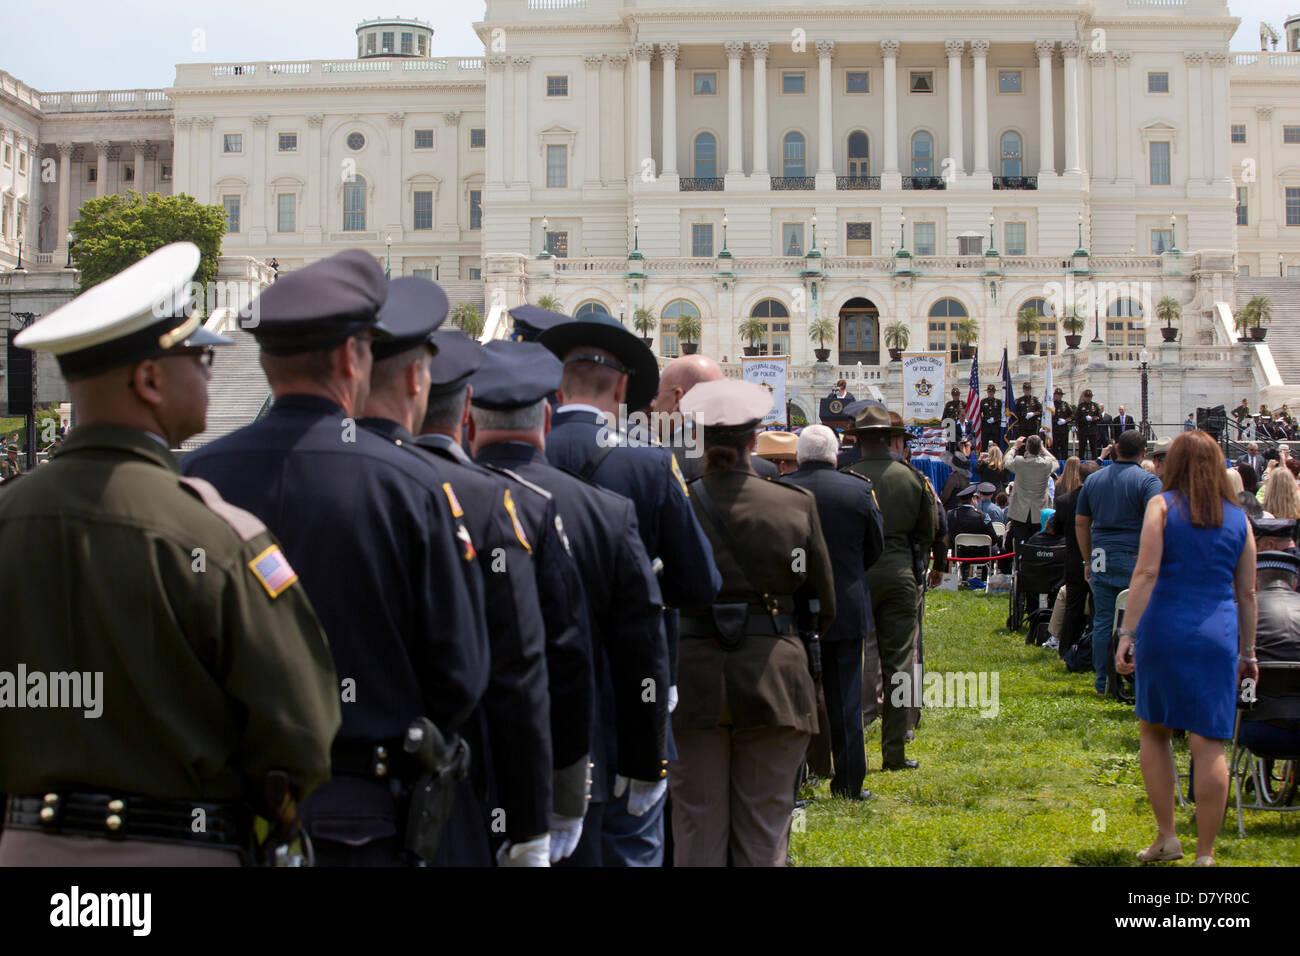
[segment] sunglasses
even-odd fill
[[[168,351],[162,358],[177,357],[197,357],[202,364],[210,369],[213,365],[215,354],[215,346],[208,346],[174,349]]]

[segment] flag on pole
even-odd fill
[[[976,349],[972,355],[970,383],[965,408],[965,416],[968,434],[972,436],[972,446],[978,450],[981,440],[981,419],[979,407],[978,353]]]
[[[1009,365],[1007,348],[1004,346],[1000,375],[1003,383],[1005,423],[999,441],[1004,451],[1014,440],[1014,433],[1017,429],[1019,421],[1015,408]]]
[[[1051,417],[1050,413],[1054,406],[1053,393],[1052,369],[1051,362],[1052,356],[1050,348],[1047,359],[1045,378],[1045,392],[1043,402],[1043,409],[1046,414],[1044,419],[1050,421]]]

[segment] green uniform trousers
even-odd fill
[[[899,574],[883,588],[871,587],[872,609],[876,627],[874,639],[877,643],[883,683],[882,730],[882,758],[885,765],[899,765],[905,760],[905,738],[909,725],[909,708],[895,706],[896,690],[901,685],[907,689],[905,700],[916,701],[918,687],[912,686],[917,635],[917,611],[919,596],[917,585],[909,574]],[[904,674],[906,678],[895,678],[894,674]]]

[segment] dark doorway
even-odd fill
[[[878,309],[869,299],[859,297],[849,300],[841,309],[839,315],[839,365],[853,365],[860,361],[865,365],[879,365],[880,347]]]

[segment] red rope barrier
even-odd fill
[[[949,556],[947,560],[953,562],[974,562],[979,563],[1011,558],[1014,557],[1014,552],[1008,554],[974,557],[957,557]]]

